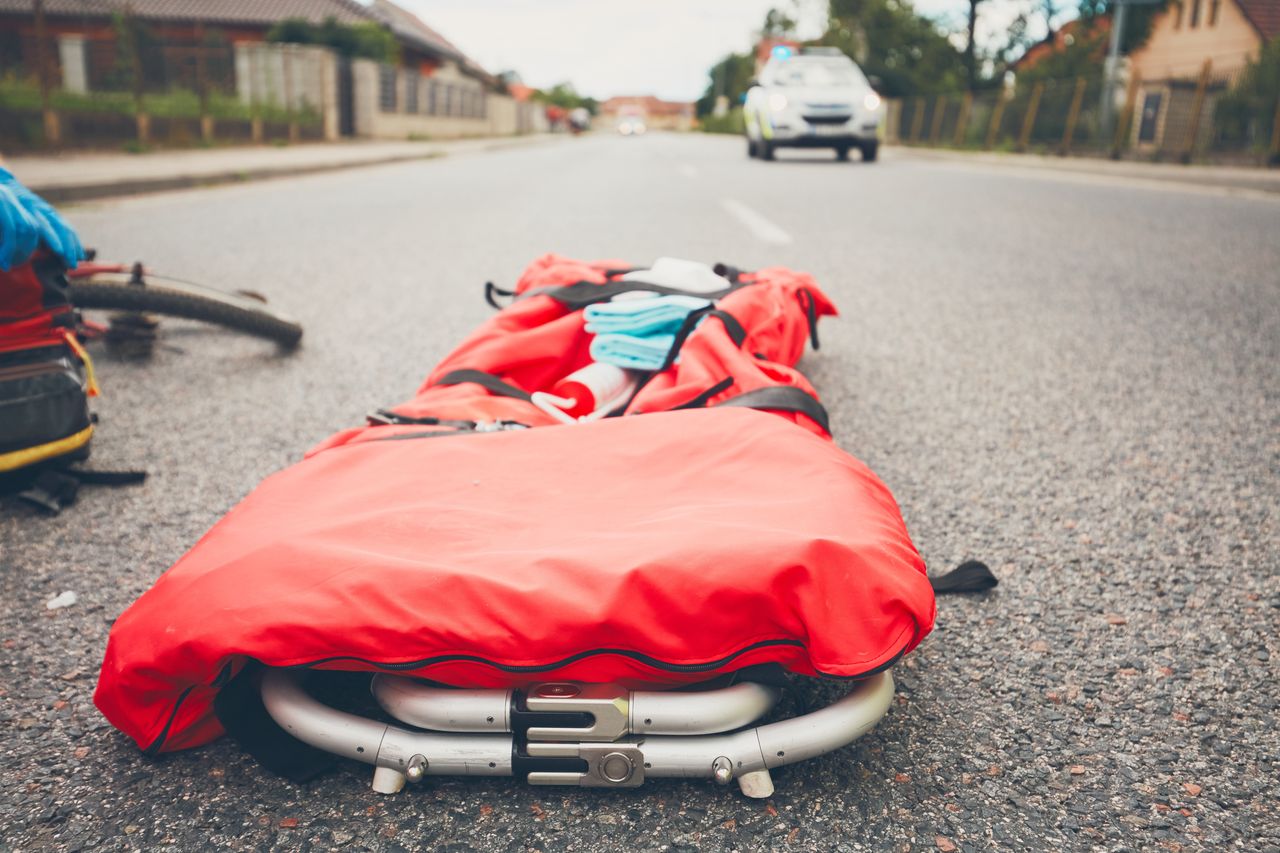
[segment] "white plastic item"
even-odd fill
[[[564,423],[573,423],[583,420],[594,420],[604,416],[626,402],[635,389],[637,382],[633,373],[613,365],[597,362],[592,362],[558,382],[550,392],[537,392],[531,395],[531,402]]]
[[[698,294],[715,293],[723,290],[731,284],[723,277],[715,273],[712,267],[701,262],[669,257],[661,257],[655,261],[650,269],[633,271],[623,275],[622,280],[634,280]]]

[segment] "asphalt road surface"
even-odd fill
[[[448,159],[75,207],[69,217],[105,258],[144,258],[158,270],[216,285],[260,290],[307,325],[303,349],[283,358],[255,340],[168,322],[164,348],[145,364],[98,358],[104,388],[95,465],[149,469],[144,487],[85,491],[78,506],[54,519],[0,502],[0,836],[10,849],[202,848],[523,850],[694,849],[978,850],[983,849],[1280,850],[1277,497],[1280,461],[1280,205],[1274,200],[886,155],[878,164],[834,163],[825,153],[783,154],[776,164],[748,161],[739,139],[653,135],[638,139],[591,137]],[[491,311],[481,300],[482,281],[512,282],[526,261],[546,251],[647,261],[661,254],[754,266],[784,263],[812,272],[844,314],[822,326],[823,349],[802,362],[831,412],[837,442],[869,463],[893,489],[917,543],[935,573],[973,556],[988,561],[1002,581],[992,594],[941,601],[937,630],[898,668],[899,698],[881,725],[854,746],[779,774],[776,796],[762,803],[710,784],[657,781],[620,793],[528,787],[509,780],[432,781],[390,798],[370,792],[366,767],[351,765],[305,787],[271,777],[229,742],[150,760],[98,715],[90,700],[111,620],[261,479],[367,411],[408,397],[431,365]],[[66,589],[79,594],[75,607],[47,612],[44,602]]]

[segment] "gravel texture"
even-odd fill
[[[177,276],[264,292],[308,327],[302,350],[286,357],[257,342],[183,323],[164,323],[161,349],[146,363],[99,358],[101,429],[93,451],[98,468],[146,467],[152,475],[143,487],[84,490],[78,506],[54,519],[0,500],[0,849],[379,849],[499,850],[694,849],[977,850],[981,849],[1280,850],[1279,588],[1276,535],[1280,446],[1280,203],[1199,191],[1115,185],[894,156],[872,166],[783,153],[774,165],[747,160],[739,140],[652,135],[643,139],[583,138],[546,146],[73,208],[69,217],[105,258],[140,258]],[[823,328],[823,349],[803,362],[831,411],[838,441],[870,464],[894,490],[918,545],[936,572],[972,556],[988,561],[1003,583],[987,595],[941,601],[937,631],[897,669],[900,692],[888,718],[855,746],[779,773],[777,795],[760,803],[708,784],[657,782],[623,793],[530,788],[507,780],[432,782],[389,798],[371,793],[365,769],[351,764],[305,787],[270,777],[228,741],[151,761],[99,716],[90,701],[110,622],[258,480],[368,410],[408,397],[428,367],[488,314],[479,284],[511,281],[526,261],[544,251],[645,260],[664,254],[758,266],[779,262],[812,271],[844,312]],[[795,238],[781,247],[758,241],[721,207],[727,197],[751,206]],[[78,593],[75,605],[51,612],[44,603],[66,589]],[[838,687],[812,684],[814,697],[832,698]]]

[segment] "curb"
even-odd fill
[[[1149,163],[1078,156],[1058,158],[1032,154],[998,154],[982,151],[944,150],[896,144],[892,148],[920,160],[943,163],[960,163],[1021,171],[1025,173],[1037,172],[1075,177],[1133,181],[1153,186],[1164,185],[1240,193],[1261,197],[1274,197],[1280,194],[1280,171],[1266,166],[1187,166],[1168,163]]]
[[[446,151],[433,151],[421,154],[402,155],[358,161],[219,172],[196,175],[182,175],[113,182],[82,184],[78,185],[34,186],[32,190],[52,204],[60,204],[175,190],[208,187],[230,184],[290,177],[371,166],[446,157]]]
[[[359,168],[443,158],[450,155],[492,151],[543,144],[551,140],[535,136],[519,138],[499,138],[477,146],[456,151],[439,148],[416,153],[398,154],[368,159],[289,166],[276,166],[253,169],[142,178],[130,180],[78,184],[34,185],[29,188],[52,204],[63,204],[176,190],[199,188],[299,176]]]

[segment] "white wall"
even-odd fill
[[[310,108],[323,115],[326,139],[337,138],[337,125],[336,56],[328,48],[308,45],[257,43],[235,43],[235,74],[238,98],[244,103],[268,105],[291,109]]]
[[[414,137],[445,139],[475,136],[510,135],[520,132],[535,132],[545,129],[545,120],[539,124],[538,117],[542,110],[533,105],[517,103],[513,98],[488,91],[480,82],[462,73],[454,63],[446,63],[429,76],[420,74],[417,69],[395,69],[396,104],[392,112],[382,107],[381,92],[382,66],[370,60],[356,60],[353,65],[356,134],[364,138],[403,139]],[[459,115],[460,93],[465,91],[471,99],[472,115]],[[436,88],[435,114],[431,113],[430,91],[434,83]],[[452,87],[452,96],[446,106],[445,86]],[[478,111],[476,99],[482,99],[482,106]],[[411,81],[411,75],[416,78],[416,88]],[[416,96],[409,102],[416,89]]]

